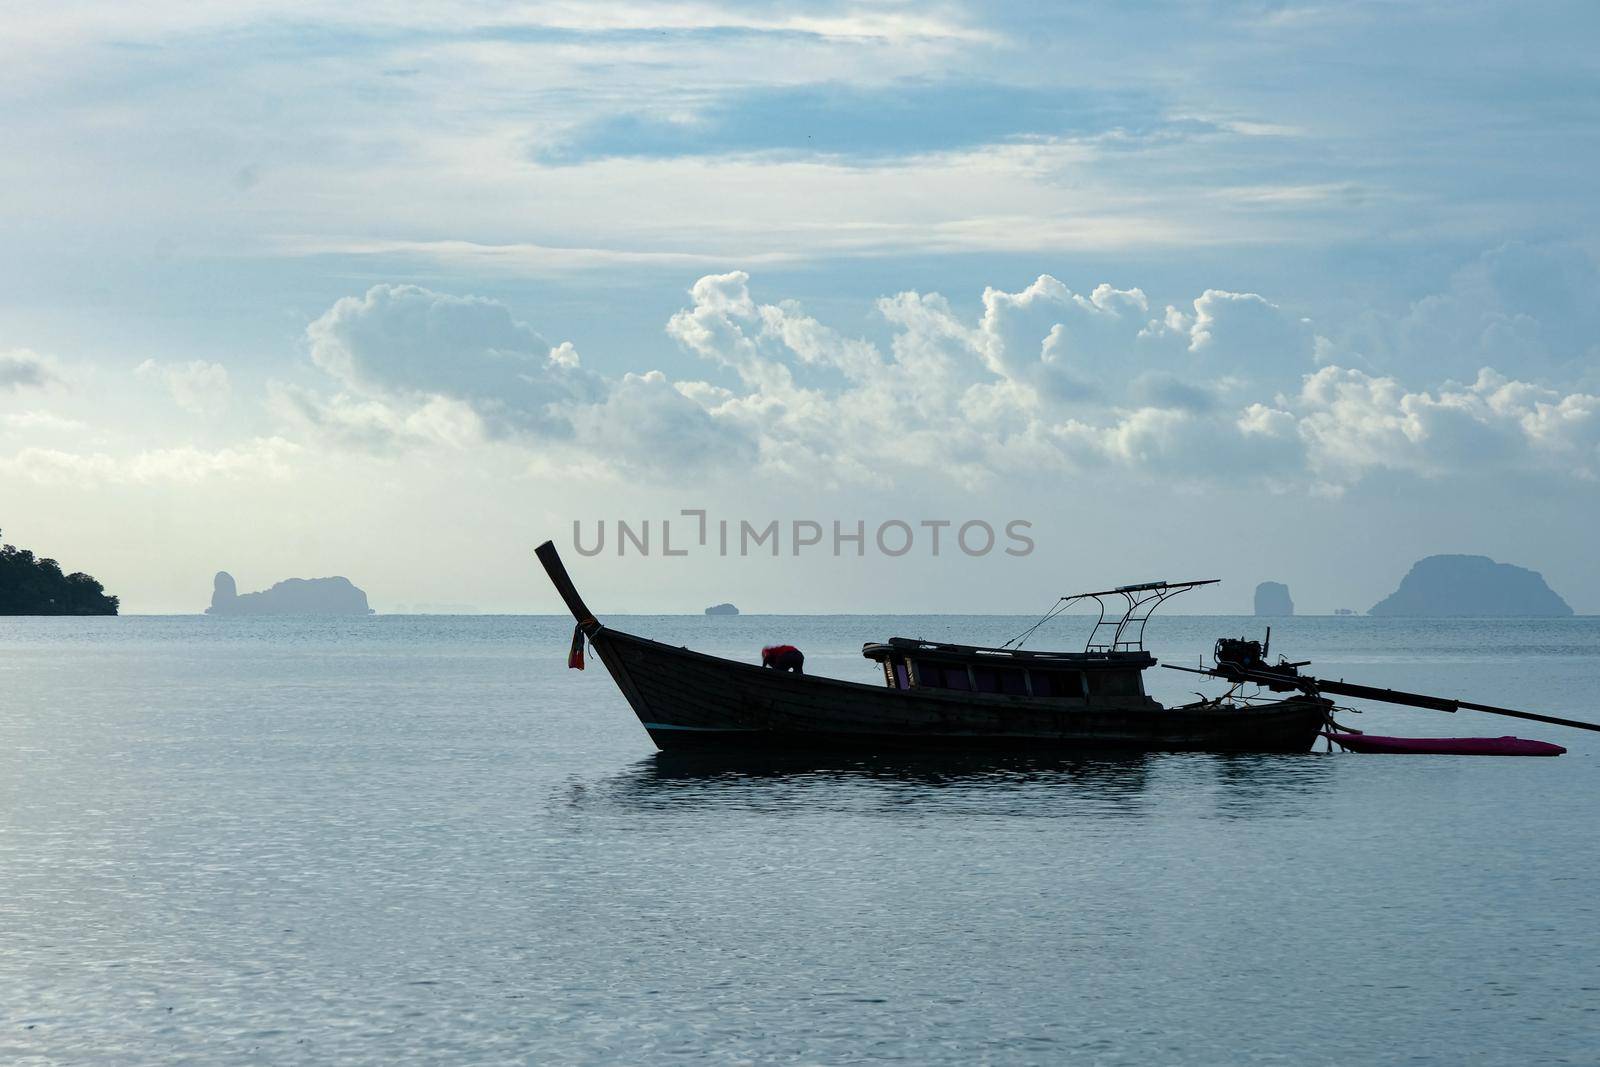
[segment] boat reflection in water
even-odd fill
[[[1278,817],[1315,814],[1330,777],[1338,773],[1339,759],[1316,757],[1109,752],[1065,757],[994,754],[954,755],[853,756],[847,753],[778,755],[662,751],[583,793],[585,800],[662,813],[713,810],[792,815],[839,813],[893,814],[902,809],[910,817],[935,813],[1007,817],[1051,816],[1090,819],[1138,819],[1160,814],[1218,818]]]

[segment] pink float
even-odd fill
[[[1494,738],[1411,738],[1323,731],[1322,736],[1353,752],[1395,754],[1439,754],[1505,756],[1557,756],[1565,753],[1567,749],[1555,744],[1509,736]]]

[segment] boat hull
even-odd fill
[[[781,672],[677,648],[597,625],[589,633],[590,642],[655,743],[664,750],[732,749],[970,750],[974,749],[1268,752],[1307,752],[1326,724],[1329,701],[1300,697],[1253,707],[1206,705],[1166,709],[1150,700],[1071,704],[1025,697],[917,689],[905,690]]]

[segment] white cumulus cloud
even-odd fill
[[[378,285],[361,297],[342,298],[307,328],[312,360],[338,382],[341,390],[331,395],[283,385],[273,388],[268,405],[288,426],[338,444],[377,452],[434,445],[464,448],[486,443],[537,448],[544,452],[593,445],[593,461],[659,479],[729,464],[748,466],[757,458],[755,437],[735,419],[718,419],[657,372],[631,373],[611,382],[585,369],[570,341],[552,346],[499,301],[439,293],[421,287]]]
[[[813,317],[794,300],[758,300],[747,273],[702,276],[666,325],[667,336],[706,365],[707,380],[674,380],[655,368],[607,378],[586,371],[570,343],[552,347],[499,302],[383,285],[339,302],[308,329],[313,359],[339,383],[334,395],[280,387],[273,406],[291,425],[346,445],[374,449],[497,442],[542,451],[581,450],[595,462],[660,482],[689,484],[713,470],[742,470],[827,486],[935,483],[975,488],[1000,478],[1090,476],[1103,471],[1193,484],[1261,481],[1277,491],[1337,491],[1382,468],[1428,478],[1521,468],[1596,477],[1598,400],[1586,392],[1510,379],[1485,367],[1471,384],[1406,385],[1400,378],[1334,363],[1339,348],[1263,295],[1210,289],[1183,305],[1153,306],[1143,290],[1102,284],[1080,294],[1047,274],[1016,291],[986,287],[977,316],[965,318],[941,294],[905,292],[878,299],[879,338],[851,336]]]
[[[1433,390],[1410,391],[1393,378],[1372,376],[1360,371],[1330,365],[1306,377],[1298,395],[1289,401],[1313,473],[1337,483],[1349,483],[1371,468],[1389,468],[1430,476],[1512,468],[1557,470],[1590,480],[1600,474],[1600,398],[1582,393],[1565,393],[1507,378],[1486,367],[1470,385],[1448,383]]]
[[[459,401],[473,409],[489,435],[498,437],[522,433],[559,437],[570,435],[570,423],[563,409],[567,403],[599,400],[601,389],[597,378],[582,368],[570,348],[556,353],[531,327],[514,319],[505,304],[481,298],[452,296],[411,285],[376,285],[363,296],[342,298],[306,329],[313,360],[354,394],[425,403],[436,396]]]

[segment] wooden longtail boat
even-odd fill
[[[1161,600],[1201,583],[1148,583],[1079,597],[1124,596],[1130,607],[1120,620],[1108,623],[1103,611],[1094,633],[1111,627],[1111,639],[1080,652],[1038,652],[896,639],[864,645],[863,654],[883,665],[885,685],[873,685],[785,672],[694,652],[616,630],[600,623],[582,601],[552,543],[546,541],[535,552],[577,624],[573,656],[581,662],[582,641],[587,640],[658,747],[665,749],[999,749],[1054,751],[1115,749],[1235,752],[1308,752],[1327,723],[1333,702],[1311,693],[1256,704],[1213,699],[1167,708],[1145,694],[1142,673],[1157,663],[1142,647],[1143,625]]]

